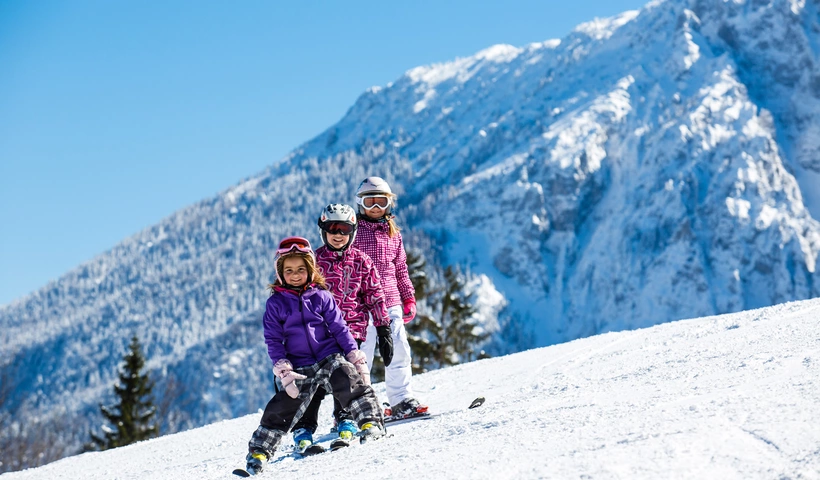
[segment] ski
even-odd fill
[[[338,434],[332,432],[331,433],[323,434],[314,436],[314,445],[322,443],[338,438]],[[292,443],[288,443],[290,444],[285,445],[278,449],[279,452],[290,454],[298,454],[298,446]]]
[[[423,412],[418,412],[414,414],[398,417],[390,415],[385,415],[385,425],[396,425],[418,420],[425,420],[435,418],[445,413],[453,413],[451,412],[431,413],[425,409]],[[486,400],[482,395],[473,400],[467,408],[468,409],[474,409],[483,405]],[[455,410],[456,412],[461,410]]]
[[[243,469],[236,469],[231,473],[240,477],[249,477],[252,475]]]
[[[281,451],[284,455],[278,457],[271,461],[271,463],[276,463],[288,458],[299,460],[312,456],[334,451],[341,449],[350,445],[347,441],[334,436],[334,440],[330,443],[329,447],[315,443],[309,447],[301,454],[296,446],[291,446],[283,448]]]
[[[350,443],[343,439],[339,438],[332,441],[330,445],[330,451],[334,451],[338,450],[342,448],[349,447]]]
[[[424,412],[400,417],[386,417],[384,422],[386,426],[391,426],[399,424],[407,423],[413,421],[431,419],[441,414],[434,415],[428,412]]]

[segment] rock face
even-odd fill
[[[607,330],[639,327],[676,319],[734,311],[818,295],[816,261],[820,238],[812,212],[820,215],[820,154],[817,51],[820,37],[817,6],[809,1],[724,2],[706,0],[654,2],[639,11],[582,25],[565,39],[521,48],[497,45],[465,60],[413,69],[396,83],[364,95],[341,122],[297,154],[309,157],[326,158],[330,149],[354,152],[364,145],[379,152],[373,161],[401,166],[391,179],[403,186],[410,201],[410,223],[431,232],[447,231],[443,247],[450,261],[467,261],[493,279],[517,312],[530,315],[539,343],[558,342]]]
[[[34,293],[0,309],[3,378],[15,389],[1,409],[31,416],[82,415],[90,426],[98,403],[107,394],[132,331],[144,343],[149,366],[158,374],[159,394],[175,395],[164,416],[174,430],[256,410],[267,402],[270,385],[269,364],[258,328],[275,244],[283,235],[306,234],[316,242],[315,219],[326,202],[351,201],[358,182],[367,175],[383,175],[400,195],[399,215],[406,232],[423,232],[434,240],[446,263],[467,262],[474,273],[485,274],[507,299],[510,313],[521,320],[531,344],[543,346],[601,332],[762,306],[820,295],[816,262],[820,241],[820,167],[820,73],[817,64],[820,28],[817,3],[794,0],[755,1],[672,0],[652,2],[641,10],[581,25],[566,38],[518,48],[501,44],[448,63],[415,68],[390,85],[365,92],[341,121],[261,174],[166,219]],[[173,393],[180,383],[197,389]]]

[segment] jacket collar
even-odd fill
[[[341,251],[331,249],[326,246],[323,246],[317,249],[316,252],[317,258],[332,260],[340,260],[345,258],[352,245],[349,245],[345,250]]]
[[[309,283],[302,287],[297,287],[277,285],[274,288],[275,291],[283,293],[287,293],[299,296],[310,291],[315,289],[316,285],[315,283]]]
[[[365,228],[372,231],[379,230],[385,230],[389,228],[388,220],[394,216],[390,215],[386,215],[378,220],[371,219],[363,215],[359,215],[360,222],[359,223],[359,228]]]
[[[364,225],[371,224],[387,224],[389,220],[393,218],[394,214],[389,213],[378,219],[373,219],[363,214],[357,214],[357,218],[360,222],[359,223]]]

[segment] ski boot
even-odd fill
[[[426,414],[429,407],[426,405],[421,405],[415,398],[408,398],[391,407],[389,416],[395,419],[409,418],[412,417]]]
[[[368,422],[361,426],[360,443],[365,443],[382,438],[385,434],[383,428],[377,423]]]
[[[300,428],[293,431],[293,438],[296,449],[299,452],[303,452],[314,443],[312,433],[311,431],[305,428]]]
[[[347,441],[351,440],[358,431],[356,423],[349,419],[345,419],[340,422],[337,427],[337,432],[340,439]]]
[[[268,455],[263,451],[259,450],[255,450],[247,454],[246,459],[246,471],[252,475],[256,475],[262,472],[264,468],[268,461]]]
[[[304,428],[301,428],[294,431],[293,433],[296,451],[300,455],[304,457],[325,452],[326,448],[324,446],[313,443],[312,433],[308,430]]]

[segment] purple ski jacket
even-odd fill
[[[373,261],[380,275],[385,297],[385,304],[387,308],[401,305],[407,300],[414,299],[415,291],[409,276],[406,260],[406,253],[403,246],[403,241],[400,233],[391,238],[388,233],[389,225],[385,222],[372,222],[360,217],[357,233],[353,246],[367,254]]]
[[[329,292],[311,284],[300,292],[278,287],[268,299],[263,319],[264,335],[270,358],[274,364],[281,359],[286,358],[296,367],[312,365],[332,354],[339,353],[347,354],[359,347],[349,332],[347,325],[332,296]]]
[[[372,314],[374,326],[391,325],[387,311],[379,273],[370,257],[360,250],[352,246],[340,253],[323,246],[316,250],[317,265],[325,278],[327,285],[344,317],[351,334],[355,340],[365,341],[369,319]]]

